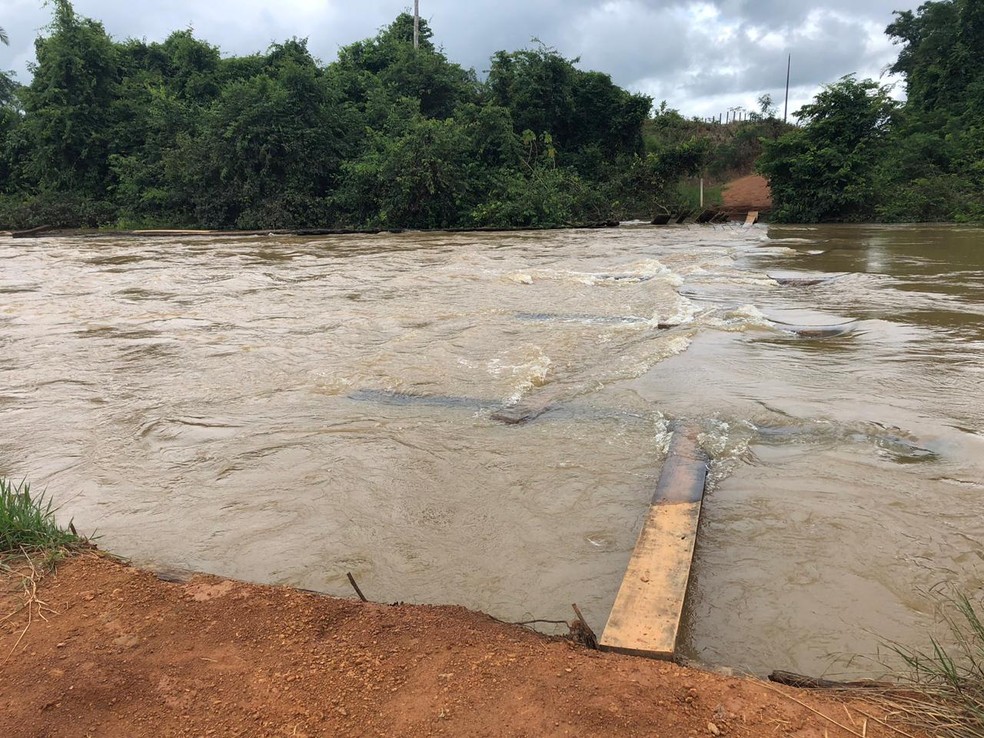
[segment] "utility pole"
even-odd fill
[[[419,0],[414,0],[414,49],[419,50]]]
[[[784,115],[784,123],[788,122],[787,121],[788,113],[789,91],[790,83],[791,61],[791,53],[788,58],[787,67],[787,74],[785,98]]]

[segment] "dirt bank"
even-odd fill
[[[771,210],[772,206],[771,192],[767,181],[759,175],[750,175],[733,181],[724,186],[722,195],[724,208],[730,212],[746,212],[756,210],[764,214]]]
[[[0,720],[1,736],[323,736],[642,736],[672,738],[689,735],[830,737],[894,735],[862,714],[875,714],[876,707],[836,702],[827,697],[686,669],[670,664],[600,653],[527,631],[460,608],[374,605],[201,576],[184,583],[163,581],[151,574],[88,553],[67,563],[42,581],[29,628],[26,609],[0,624]],[[0,600],[5,615],[24,601],[20,581],[7,575]],[[854,731],[844,730],[809,710],[806,705]]]

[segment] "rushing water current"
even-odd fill
[[[890,640],[923,645],[934,614],[926,591],[944,581],[974,593],[982,585],[984,525],[984,230],[958,227],[694,227],[509,234],[413,234],[307,239],[274,237],[157,239],[113,238],[0,240],[0,473],[44,488],[81,531],[98,533],[101,546],[139,562],[187,567],[257,581],[284,583],[349,596],[348,571],[371,599],[463,604],[509,620],[567,619],[574,601],[601,632],[658,478],[673,420],[695,421],[713,461],[681,647],[691,658],[759,671],[866,671],[846,658]],[[549,411],[525,424],[504,425],[495,412],[550,396]],[[801,335],[793,326],[838,328]]]

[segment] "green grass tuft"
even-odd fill
[[[932,638],[928,649],[917,650],[893,644],[888,647],[900,657],[908,669],[902,680],[910,698],[894,702],[895,706],[913,722],[938,736],[950,738],[984,738],[984,624],[977,605],[965,593],[956,592],[943,595],[938,609],[942,623],[948,632],[945,645],[942,639]]]
[[[55,520],[50,500],[46,500],[44,493],[32,495],[29,484],[25,481],[16,484],[0,476],[0,554],[39,552],[49,553],[74,546],[82,542],[74,532],[61,528]]]

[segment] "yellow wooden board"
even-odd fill
[[[752,211],[747,214],[745,226],[749,226],[754,225],[758,221],[759,217],[759,211]]]
[[[676,432],[651,506],[641,531],[600,642],[601,649],[655,658],[673,658],[689,580],[701,509],[707,462],[696,441],[696,429],[690,427]]]

